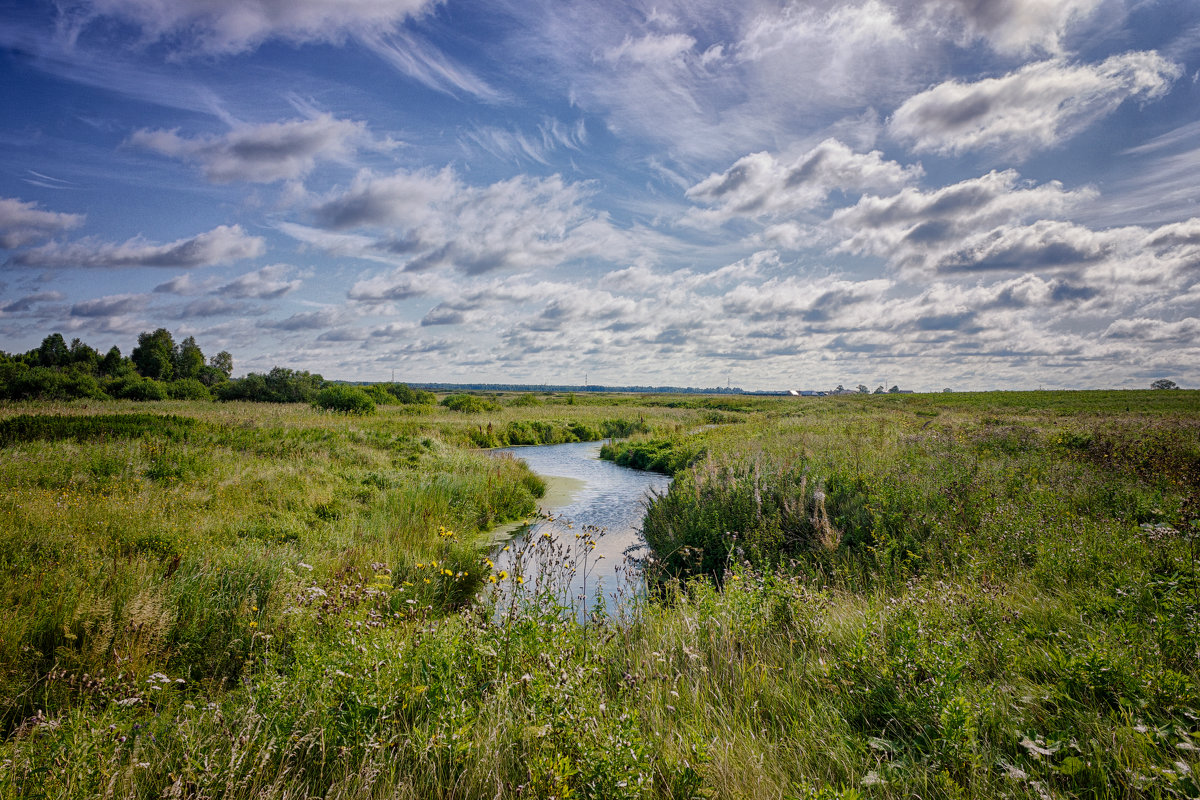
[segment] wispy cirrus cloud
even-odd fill
[[[465,150],[486,152],[499,159],[516,163],[533,162],[548,166],[550,154],[557,150],[564,149],[578,152],[587,144],[588,138],[585,122],[582,118],[572,125],[567,125],[556,119],[549,118],[538,125],[536,134],[490,126],[476,127],[461,134],[458,140]]]

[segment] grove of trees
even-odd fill
[[[0,353],[0,400],[66,400],[78,398],[146,400],[174,399],[312,403],[327,410],[369,414],[376,404],[433,404],[437,398],[430,392],[413,389],[404,384],[388,383],[359,387],[346,387],[321,395],[322,390],[343,385],[327,382],[321,375],[277,366],[265,374],[251,373],[240,379],[232,378],[233,356],[224,350],[208,359],[192,335],[178,342],[166,328],[141,333],[131,353],[125,357],[115,345],[104,354],[76,338],[68,344],[60,332],[46,336],[38,348],[22,354]]]

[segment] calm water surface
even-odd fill
[[[503,543],[497,547],[496,561],[498,569],[512,569],[512,556],[530,541],[542,541],[549,532],[549,540],[571,561],[576,573],[571,580],[570,594],[590,607],[598,591],[611,611],[617,599],[641,588],[640,575],[627,567],[626,557],[644,555],[646,550],[640,528],[645,509],[645,502],[651,492],[664,493],[672,480],[664,475],[622,467],[599,459],[600,442],[584,442],[567,444],[501,448],[492,453],[508,453],[526,462],[535,473],[551,479],[551,489],[541,504],[542,510],[554,517],[554,521],[541,521],[518,533],[509,544],[510,550],[502,551]],[[597,543],[594,551],[583,546],[589,538]],[[557,482],[553,478],[565,478],[570,480]],[[586,548],[586,573],[583,557]]]

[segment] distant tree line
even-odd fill
[[[394,383],[353,386],[326,381],[321,375],[277,366],[265,374],[251,373],[240,379],[232,379],[233,357],[225,350],[207,359],[192,335],[177,343],[169,330],[161,328],[138,335],[137,346],[125,357],[115,345],[104,354],[75,337],[69,344],[59,332],[47,336],[38,348],[22,354],[0,353],[0,400],[126,399],[139,401],[177,399],[295,403],[311,403],[325,409],[350,413],[371,413],[377,404],[431,404],[437,401],[433,393]]]
[[[0,353],[0,398],[9,400],[42,399],[106,398],[140,400],[185,399],[212,399],[214,389],[229,382],[233,366],[232,356],[225,350],[207,360],[192,335],[177,344],[169,331],[161,329],[139,335],[137,345],[127,358],[115,345],[102,355],[98,350],[76,338],[68,344],[60,332],[47,336],[38,348],[23,354]]]

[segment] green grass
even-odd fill
[[[812,398],[496,397],[490,412],[383,406],[370,418],[323,414],[311,408],[175,402],[137,404],[151,419],[117,435],[107,420],[134,409],[132,403],[26,404],[0,409],[1,426],[59,432],[16,439],[0,450],[0,623],[0,797],[773,797],[1200,797],[1200,394],[1188,392],[1032,392]],[[645,526],[655,551],[653,599],[632,602],[616,617],[579,622],[579,607],[546,579],[513,585],[536,569],[565,558],[540,539],[503,578],[481,560],[480,532],[528,513],[543,485],[517,462],[475,452],[478,443],[566,441],[633,434],[609,454],[675,473],[672,489],[649,506]],[[173,435],[163,419],[189,420]]]

